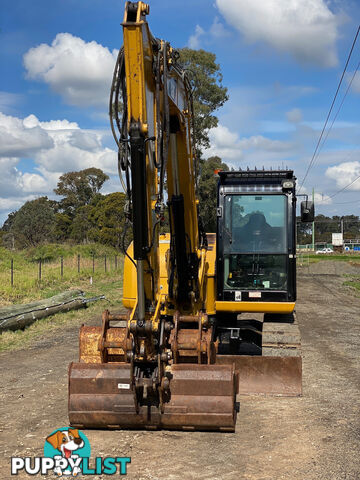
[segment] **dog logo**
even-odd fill
[[[47,475],[52,472],[59,477],[64,475],[75,477],[79,475],[113,475],[118,472],[121,475],[127,475],[127,468],[131,461],[131,457],[119,456],[111,456],[90,458],[91,450],[89,441],[84,433],[78,429],[70,428],[61,428],[53,431],[46,439],[44,447],[44,456],[38,457],[11,457],[11,475],[18,475],[19,471],[23,471],[29,475]]]
[[[77,476],[81,471],[81,462],[84,457],[90,458],[90,444],[85,434],[77,429],[67,428],[62,428],[56,430],[46,438],[44,449],[44,453],[45,457],[50,457],[54,459],[57,465],[54,469],[54,473],[59,476],[64,475],[68,475]]]
[[[71,456],[73,452],[83,447],[84,445],[84,440],[80,437],[78,429],[70,429],[67,431],[61,431],[59,430],[54,433],[46,438],[46,439],[53,447],[61,452],[63,457],[67,458],[67,459]]]

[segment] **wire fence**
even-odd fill
[[[91,257],[83,257],[79,254],[72,257],[60,257],[54,260],[48,260],[40,258],[38,260],[30,262],[16,261],[16,259],[11,259],[7,269],[5,264],[0,273],[0,280],[3,285],[9,285],[12,287],[19,287],[20,284],[27,284],[31,283],[40,284],[45,281],[66,281],[81,276],[88,276],[91,284],[93,278],[99,275],[118,271],[121,267],[123,258],[119,255],[104,255],[100,257],[94,255]]]

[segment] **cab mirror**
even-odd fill
[[[301,222],[309,223],[314,221],[315,214],[314,203],[311,201],[305,201],[301,202]]]

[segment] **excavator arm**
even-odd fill
[[[82,327],[80,334],[80,358],[78,363],[71,363],[69,371],[69,422],[79,427],[110,427],[209,429],[234,430],[236,418],[236,398],[237,381],[233,365],[215,365],[217,344],[215,343],[212,324],[207,315],[207,272],[214,264],[214,255],[209,261],[206,236],[199,228],[195,190],[196,178],[193,150],[193,114],[190,81],[178,62],[178,54],[167,42],[154,38],[151,34],[146,19],[150,7],[142,2],[126,2],[123,29],[123,44],[116,64],[110,98],[111,125],[118,148],[119,170],[128,201],[126,215],[132,226],[133,241],[126,253],[124,272],[124,304],[128,310],[127,314],[112,314],[105,310],[101,327]],[[165,235],[159,234],[167,207],[170,232]]]
[[[124,47],[123,53],[124,70],[118,73],[120,83],[125,76],[126,94],[122,101],[126,103],[128,139],[119,140],[129,142],[130,161],[125,163],[126,176],[131,178],[131,185],[126,185],[130,200],[133,226],[133,256],[137,263],[137,321],[145,321],[146,303],[155,303],[159,293],[159,277],[149,278],[149,271],[157,272],[159,267],[158,230],[164,210],[164,187],[166,182],[171,231],[169,259],[170,280],[169,297],[177,303],[177,307],[194,311],[194,302],[199,301],[198,269],[201,248],[205,249],[205,245],[199,246],[197,210],[195,194],[195,174],[191,133],[192,110],[190,85],[185,72],[177,65],[177,54],[168,43],[152,37],[145,17],[149,10],[147,4],[126,2],[123,26]],[[146,264],[151,266],[146,270]]]

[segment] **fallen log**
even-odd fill
[[[49,298],[26,304],[3,307],[0,311],[0,332],[8,330],[14,330],[23,329],[39,319],[61,312],[65,312],[87,306],[87,303],[105,298],[104,295],[91,298],[85,298],[84,292],[80,290],[71,290],[54,296]]]

